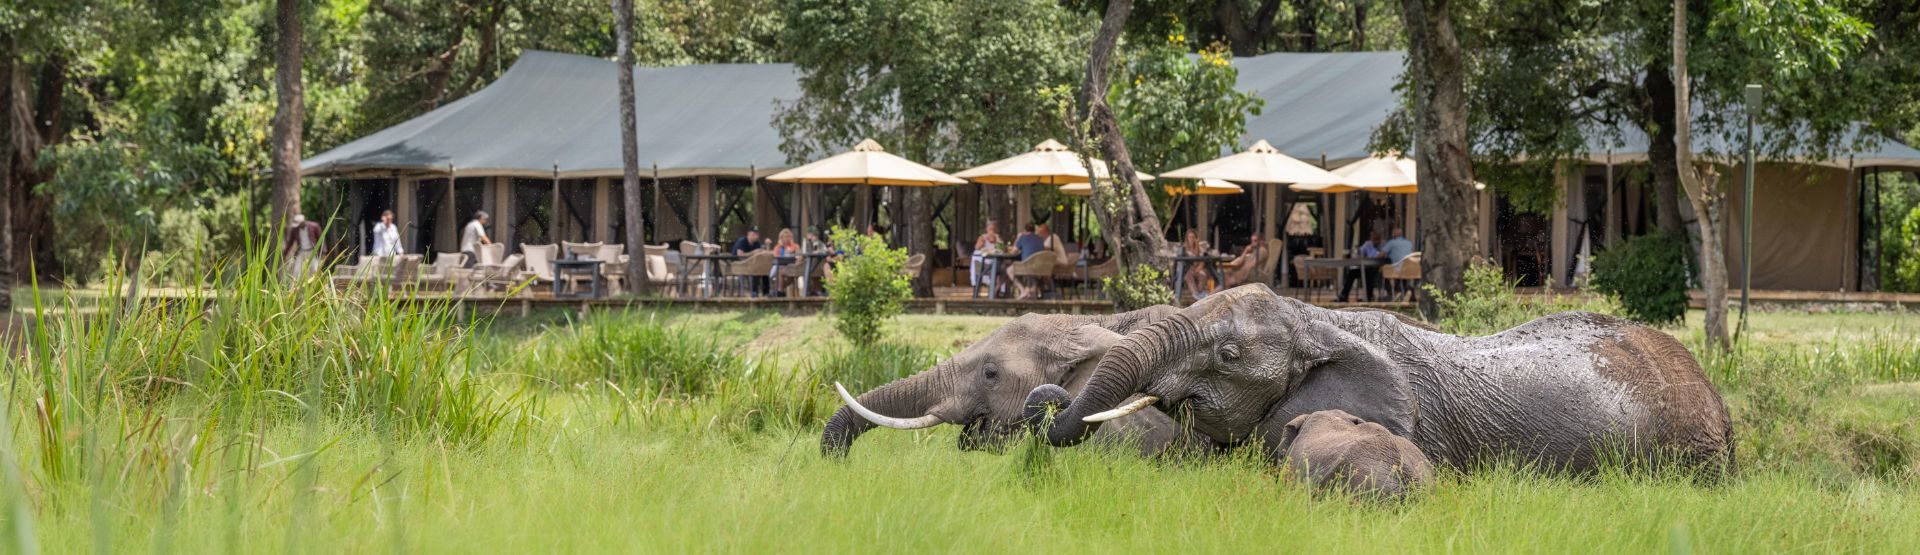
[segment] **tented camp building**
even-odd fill
[[[304,160],[303,175],[347,188],[345,217],[364,250],[366,229],[382,210],[393,209],[404,226],[403,241],[411,252],[457,251],[457,231],[478,209],[492,213],[491,235],[510,246],[567,241],[622,242],[625,232],[615,63],[592,57],[528,50],[491,86],[425,114]],[[720,242],[753,227],[769,230],[869,221],[890,199],[878,188],[771,183],[763,178],[798,164],[783,153],[775,119],[781,104],[799,98],[798,71],[788,64],[720,64],[636,69],[635,73],[644,223],[648,243]],[[1862,252],[1870,230],[1874,176],[1886,172],[1920,170],[1920,151],[1885,140],[1879,146],[1830,159],[1763,163],[1756,168],[1754,287],[1769,289],[1837,291],[1873,289],[1872,254]],[[1401,104],[1392,87],[1404,65],[1402,52],[1273,54],[1235,59],[1241,87],[1266,100],[1261,114],[1248,120],[1242,146],[1264,139],[1284,153],[1329,169],[1366,157],[1372,131]],[[1484,193],[1479,207],[1485,252],[1529,285],[1570,284],[1581,254],[1651,228],[1654,216],[1646,182],[1644,137],[1594,138],[1584,166],[1571,165],[1557,177],[1563,192],[1550,215],[1525,214],[1495,192]],[[1255,232],[1277,238],[1289,207],[1304,203],[1315,216],[1312,237],[1288,238],[1315,245],[1326,256],[1344,256],[1366,232],[1399,224],[1414,232],[1410,195],[1306,193],[1253,185],[1245,195],[1201,197],[1175,217],[1179,229],[1194,228],[1222,247],[1242,243]],[[1054,218],[1073,202],[1036,187],[960,185],[939,200],[936,221],[905,224],[941,229],[935,236],[970,238],[989,216],[1014,224]],[[930,253],[936,265],[965,257],[963,252]],[[1738,239],[1739,214],[1732,210],[1727,237]],[[1737,262],[1739,240],[1727,243]]]

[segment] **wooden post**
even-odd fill
[[[1569,266],[1570,258],[1569,240],[1570,230],[1570,213],[1569,206],[1573,199],[1567,198],[1579,192],[1572,185],[1576,176],[1567,171],[1567,164],[1563,162],[1555,165],[1555,182],[1561,193],[1553,205],[1550,223],[1550,260],[1544,282],[1548,287],[1564,287],[1570,284],[1566,280],[1566,270]]]

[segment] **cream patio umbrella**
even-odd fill
[[[1167,184],[1162,187],[1169,194],[1175,196],[1204,196],[1241,194],[1246,191],[1239,185],[1228,181],[1215,179],[1200,180],[1200,185],[1196,188],[1186,184]],[[1060,192],[1066,195],[1084,197],[1091,196],[1091,183],[1082,182],[1058,187]]]
[[[1104,162],[1094,159],[1089,161],[1093,167],[1090,171],[1082,162],[1079,156],[1068,147],[1050,138],[1035,146],[1031,151],[959,172],[953,175],[977,183],[996,185],[1047,185],[1084,184],[1090,182],[1090,176],[1105,179],[1109,170]],[[1152,175],[1135,172],[1141,181],[1155,179]]]
[[[768,177],[769,181],[800,184],[827,184],[877,186],[933,187],[964,184],[966,181],[940,171],[886,152],[878,142],[865,138],[850,151],[774,174]],[[870,222],[873,216],[869,213],[865,215]]]
[[[1316,183],[1297,183],[1291,186],[1292,190],[1308,192],[1337,193],[1359,191],[1398,194],[1412,194],[1417,192],[1417,174],[1414,160],[1393,154],[1383,156],[1372,156],[1332,170],[1338,180]]]
[[[1260,140],[1245,151],[1202,163],[1162,173],[1162,178],[1201,179],[1218,179],[1241,183],[1289,184],[1298,183],[1324,183],[1337,181],[1338,177],[1323,169],[1283,154],[1264,140]],[[1260,209],[1256,208],[1255,229],[1261,229]]]

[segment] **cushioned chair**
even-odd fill
[[[576,243],[564,241],[560,243],[562,256],[571,257],[595,257],[603,243],[599,242]]]
[[[375,283],[386,279],[391,275],[392,261],[391,257],[373,256],[361,256],[356,264],[335,266],[332,278],[334,285],[338,287]]]
[[[1304,262],[1312,257],[1305,255],[1295,255],[1293,259],[1295,273],[1299,278],[1303,288],[1310,293],[1316,289],[1324,287],[1331,288],[1337,276],[1337,269],[1328,267],[1309,267]]]
[[[1269,239],[1265,250],[1262,254],[1257,271],[1250,281],[1252,283],[1263,283],[1273,287],[1279,260],[1282,256],[1285,245],[1283,241],[1275,239]]]
[[[1008,268],[1008,275],[1023,282],[1031,281],[1036,291],[1044,281],[1052,278],[1054,270],[1058,263],[1058,255],[1053,251],[1041,251],[1024,260],[1013,263]]]
[[[503,243],[491,243],[486,245],[481,245],[476,248],[475,256],[476,256],[475,264],[497,265],[504,263],[506,256],[506,245]]]
[[[516,253],[506,256],[504,260],[496,264],[477,264],[471,269],[463,280],[462,290],[469,292],[477,288],[508,290],[520,281],[514,278],[521,272],[524,255]]]

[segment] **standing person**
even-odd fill
[[[1367,297],[1372,299],[1374,284],[1379,281],[1379,270],[1378,266],[1358,268],[1358,271],[1348,271],[1343,282],[1342,289],[1334,302],[1348,302],[1353,284],[1355,280],[1362,280]],[[1358,252],[1358,258],[1367,259],[1378,259],[1383,257],[1381,249],[1382,240],[1379,232],[1375,231],[1370,236],[1368,240],[1360,245]]]
[[[733,243],[730,249],[731,254],[738,256],[742,256],[762,249],[761,237],[756,228],[749,228],[744,236],[737,239]]]
[[[985,230],[975,241],[970,266],[970,284],[977,288],[987,276],[982,274],[986,262],[985,255],[997,253],[999,243],[1004,242],[997,230],[997,220],[988,219]]]
[[[380,221],[374,224],[372,232],[373,247],[372,251],[373,256],[386,257],[400,256],[404,254],[399,229],[394,219],[394,214],[392,210],[384,210],[380,217]]]
[[[303,214],[295,214],[285,232],[282,254],[288,265],[288,275],[291,279],[298,280],[315,274],[318,270],[319,262],[315,253],[321,241],[321,230],[318,223],[306,220]]]
[[[478,254],[480,246],[488,245],[492,243],[486,232],[486,225],[490,216],[484,211],[476,211],[471,221],[465,226],[460,246],[461,250],[466,256],[465,266],[470,268],[478,263]]]

